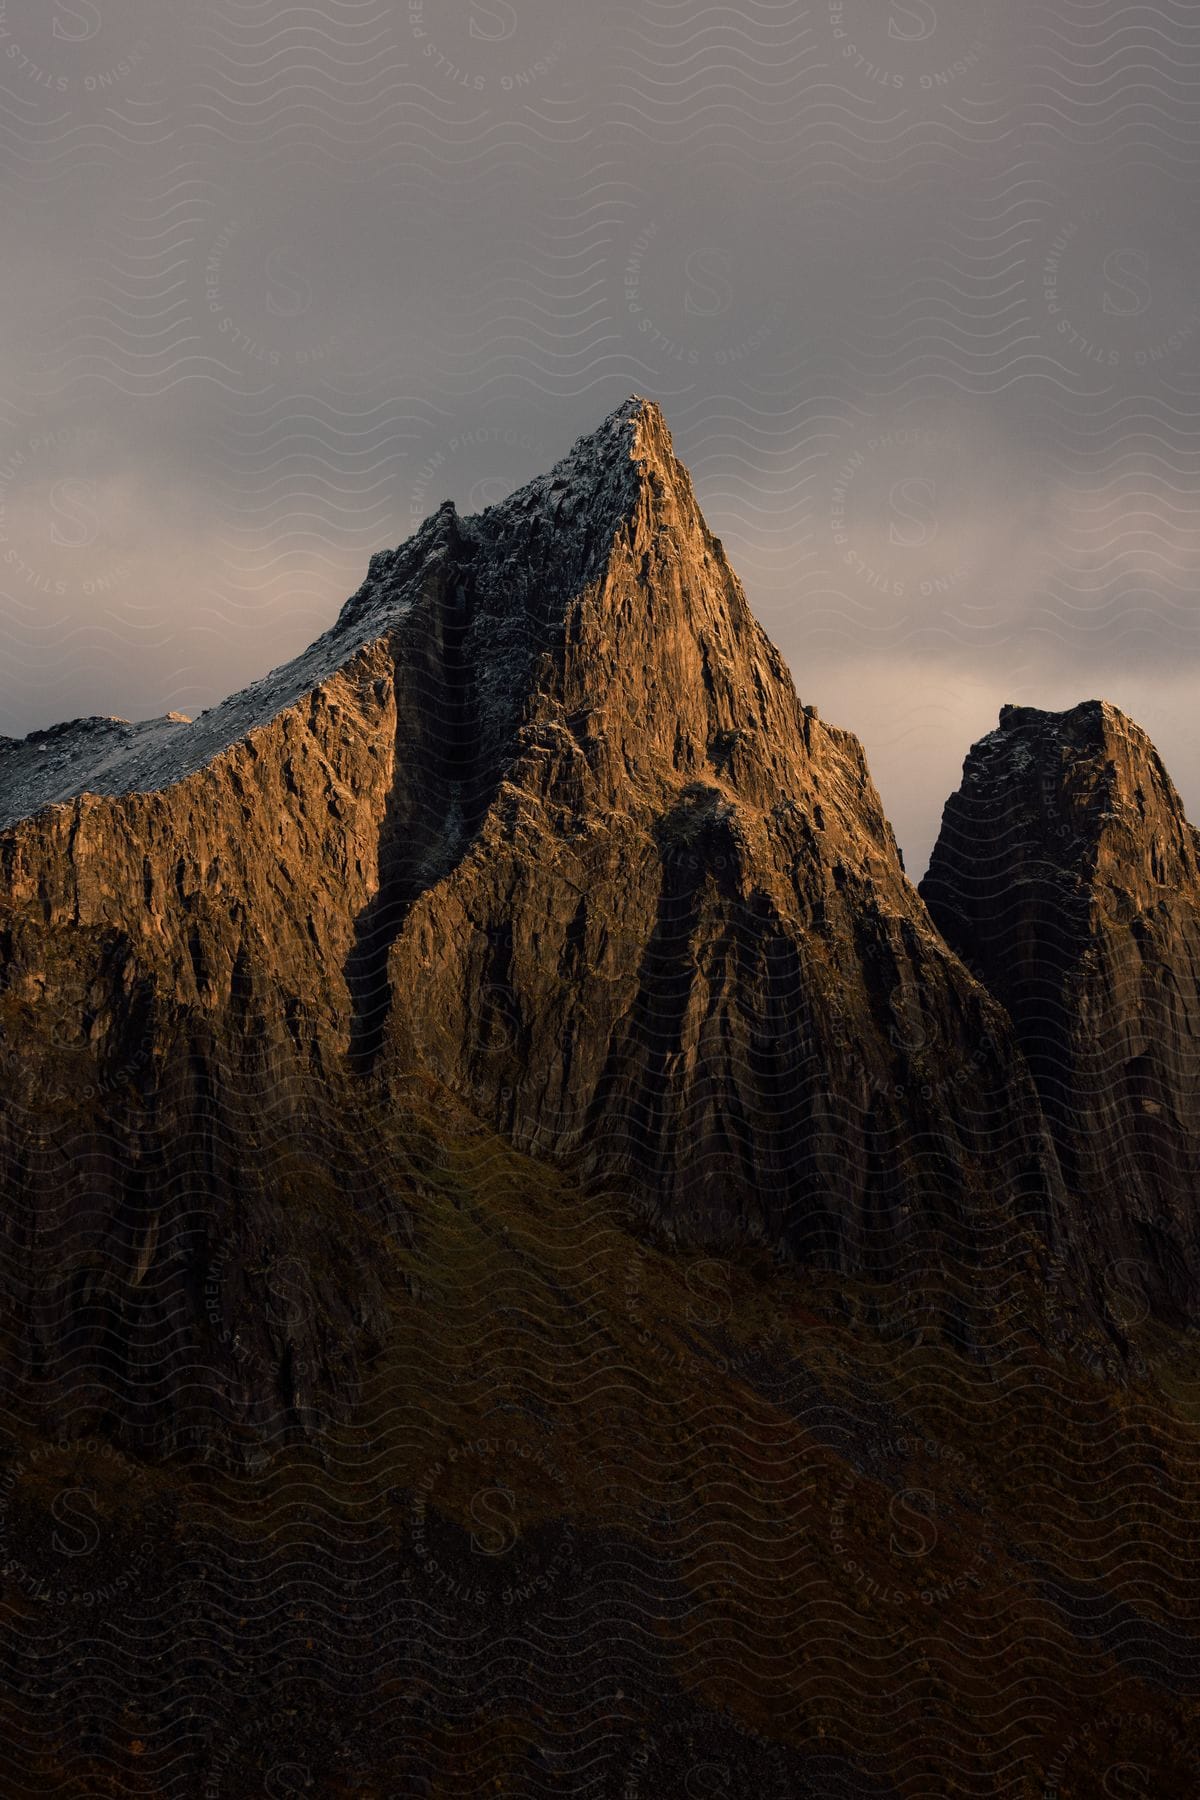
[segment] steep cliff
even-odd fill
[[[1175,1321],[1200,1314],[1200,834],[1186,821],[1179,798],[1149,738],[1114,706],[1093,700],[1060,714],[1006,706],[998,728],[972,747],[960,787],[946,805],[942,830],[921,892],[946,939],[1006,1006],[1016,1027],[1058,1146],[1063,1172],[1092,1244],[1092,1256],[1130,1307],[1139,1298]]]
[[[448,502],[405,547],[373,557],[366,583],[311,651],[193,722],[86,720],[0,748],[0,780],[12,819],[1,836],[0,994],[9,1066],[0,1131],[12,1317],[28,1320],[36,1361],[59,1368],[66,1345],[85,1369],[103,1352],[141,1390],[151,1342],[173,1391],[221,1340],[232,1404],[256,1405],[227,1344],[256,1336],[250,1367],[273,1370],[303,1418],[377,1314],[368,1231],[409,1229],[404,1136],[406,1083],[433,1080],[521,1148],[571,1163],[679,1239],[708,1244],[768,1243],[807,1263],[904,1285],[970,1337],[972,1308],[994,1309],[1030,1246],[1061,1253],[1057,1165],[1006,1016],[947,950],[907,881],[858,742],[804,707],[702,516],[657,407],[632,400],[548,474],[481,516],[461,520]],[[290,1310],[248,1305],[249,1270],[304,1294]],[[366,1262],[362,1283],[316,1275]]]
[[[1162,1387],[1100,1334],[1050,1135],[1008,1015],[944,943],[905,877],[857,743],[802,705],[703,520],[656,409],[631,402],[548,475],[478,519],[444,506],[408,545],[373,559],[366,583],[312,650],[196,720],[81,720],[0,747],[0,1321],[0,1577],[4,1791],[169,1796],[298,1792],[375,1797],[713,1792],[890,1800],[955,1792],[1090,1794],[1131,1766],[1162,1796],[1187,1793],[1200,1653],[1194,1345],[1181,1333]]]

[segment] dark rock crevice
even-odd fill
[[[349,1061],[357,1075],[373,1073],[396,999],[388,971],[389,954],[415,899],[448,874],[466,852],[494,795],[500,769],[481,767],[479,706],[475,673],[469,650],[473,598],[471,569],[448,561],[430,583],[421,607],[392,644],[397,713],[391,793],[378,832],[378,889],[354,922],[355,943],[344,968],[351,1009]]]

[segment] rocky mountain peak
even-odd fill
[[[798,1258],[892,1283],[907,1305],[920,1269],[941,1296],[948,1266],[978,1271],[981,1246],[1060,1244],[1058,1167],[1007,1019],[939,939],[905,874],[859,743],[806,708],[703,516],[658,407],[632,397],[545,474],[478,516],[443,505],[407,544],[374,557],[363,586],[312,649],[196,720],[69,733],[46,768],[28,743],[0,750],[13,828],[0,836],[11,918],[4,930],[10,991],[49,997],[70,1041],[105,1069],[135,1067],[166,1132],[185,1133],[198,1095],[311,1094],[294,1115],[302,1139],[318,1116],[346,1160],[346,1134],[386,1132],[404,1081],[432,1081],[522,1149],[562,1160],[651,1210],[669,1232],[699,1242],[766,1241]],[[206,1181],[232,1196],[244,1187],[244,1128],[228,1116],[202,1142],[222,1146]],[[156,1050],[145,1066],[131,1045],[148,1035]],[[70,926],[69,951],[47,940]]]
[[[403,581],[416,565],[425,568],[440,558],[469,556],[492,576],[493,593],[518,557],[537,556],[551,540],[563,579],[556,587],[576,591],[597,577],[614,539],[643,506],[648,511],[695,505],[688,473],[675,457],[671,436],[659,406],[635,394],[613,411],[597,429],[581,437],[553,467],[477,515],[460,515],[452,499],[445,500],[407,544],[373,556],[366,585],[343,609],[338,625],[371,616],[371,601],[377,608],[380,590]]]
[[[196,720],[75,720],[0,750],[0,1281],[6,1414],[0,1506],[12,1695],[5,1745],[15,1791],[260,1794],[295,1768],[311,1793],[675,1793],[706,1768],[731,1795],[895,1796],[955,1791],[1096,1793],[1115,1769],[1142,1767],[1154,1793],[1189,1793],[1197,1515],[1193,1359],[1181,1357],[1156,1391],[1121,1391],[1131,1271],[1153,1303],[1188,1306],[1196,940],[1182,816],[1135,726],[1096,702],[1060,716],[1013,708],[972,753],[936,858],[930,904],[1017,1017],[1055,1123],[1057,1153],[1009,1014],[942,939],[904,874],[859,744],[804,707],[702,516],[657,407],[632,399],[545,476],[474,518],[445,502],[409,543],[374,557],[364,585],[312,649]]]
[[[406,544],[373,555],[364,584],[343,606],[333,626],[301,654],[194,719],[172,711],[155,720],[79,719],[16,739],[0,738],[0,825],[89,791],[107,795],[161,789],[200,768],[320,686],[368,644],[412,629],[437,595],[436,609],[444,613],[447,594],[460,617],[450,630],[461,636],[470,628],[478,665],[478,689],[502,715],[501,730],[512,726],[534,675],[534,651],[561,636],[566,604],[600,581],[618,541],[670,531],[678,555],[685,541],[707,557],[714,549],[659,406],[633,395],[576,444],[553,468],[481,514],[465,517],[446,499]]]
[[[921,893],[945,938],[1008,1009],[1037,1082],[1068,1184],[1088,1209],[1098,1243],[1112,1268],[1125,1267],[1156,1311],[1194,1317],[1200,1308],[1200,1222],[1195,1205],[1200,1161],[1200,838],[1146,732],[1110,703],[1092,699],[1062,713],[1005,706],[998,727],[971,748],[959,790],[950,799]]]
[[[1200,872],[1200,837],[1186,819],[1181,801],[1149,736],[1114,704],[1101,700],[1087,700],[1062,713],[1008,705],[1001,709],[999,727],[974,746],[963,769],[962,806],[990,805],[1003,794],[1014,811],[1021,810],[1026,831],[1039,819],[1038,837],[1046,857],[1072,874],[1105,869],[1113,879],[1128,880],[1136,865],[1152,884],[1194,882]]]

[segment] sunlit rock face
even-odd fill
[[[396,1171],[407,1083],[430,1082],[523,1150],[561,1160],[682,1241],[767,1243],[784,1256],[933,1294],[969,1342],[972,1307],[993,1307],[1030,1253],[1075,1266],[1056,1157],[1007,1015],[942,940],[905,874],[858,742],[803,705],[702,516],[657,407],[632,399],[547,474],[481,516],[461,519],[447,502],[406,546],[373,557],[365,585],[311,650],[196,720],[83,720],[0,747],[1,978],[7,1069],[0,1130],[9,1298],[34,1360],[60,1371],[114,1364],[116,1377],[144,1389],[143,1345],[174,1405],[169,1431],[189,1431],[189,1369],[225,1360],[225,1406],[250,1418],[282,1382],[297,1417],[342,1390],[379,1317],[370,1230],[408,1231],[414,1202]],[[304,1304],[262,1308],[254,1286],[284,1265]],[[312,1192],[345,1202],[336,1239],[312,1239]]]

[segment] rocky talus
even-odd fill
[[[1008,1010],[1038,1087],[1068,1188],[1092,1245],[1091,1256],[1130,1312],[1146,1306],[1177,1323],[1200,1312],[1200,841],[1150,740],[1113,705],[1092,700],[1060,714],[1006,706],[997,728],[972,747],[960,787],[946,805],[942,830],[921,892],[945,937]]]

